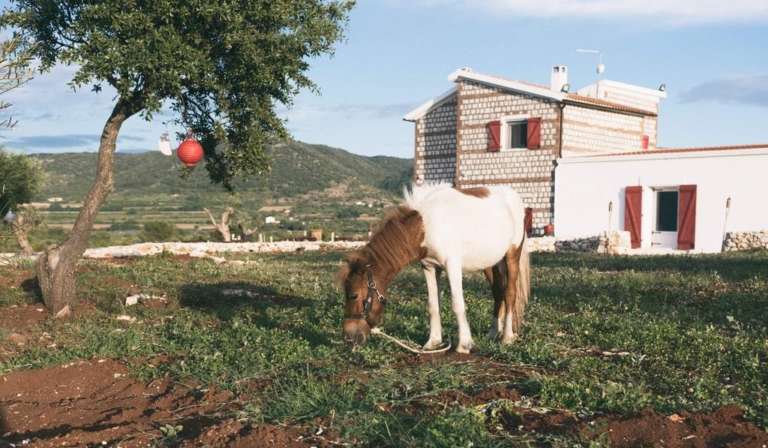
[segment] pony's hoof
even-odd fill
[[[508,345],[513,343],[518,339],[517,335],[513,333],[513,334],[508,336],[506,335],[503,336],[500,341],[502,345]]]
[[[442,340],[431,340],[431,339],[425,343],[422,347],[425,350],[435,350],[441,347],[442,345]]]
[[[469,354],[474,345],[472,341],[470,341],[466,343],[460,343],[456,349],[457,354],[458,353],[465,354]]]

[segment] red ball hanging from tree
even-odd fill
[[[179,146],[177,150],[177,156],[182,163],[187,167],[192,168],[198,164],[202,159],[204,154],[202,146],[197,139],[196,140],[190,131],[185,139]]]

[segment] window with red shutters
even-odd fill
[[[642,193],[642,187],[638,186],[629,186],[625,188],[625,205],[624,230],[629,231],[631,238],[631,244],[632,248],[639,248],[641,245],[641,225]]]
[[[500,150],[501,146],[501,122],[498,120],[492,121],[487,124],[487,135],[488,133],[487,142],[487,150],[490,152],[496,152]]]
[[[678,245],[678,249],[685,250],[689,250],[694,249],[695,245],[696,204],[697,190],[697,185],[681,185],[679,188],[678,227],[677,241]]]
[[[527,149],[539,149],[541,145],[541,118],[529,118],[527,121]]]

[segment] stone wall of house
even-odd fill
[[[417,182],[445,182],[454,183],[456,167],[455,151],[456,145],[456,99],[454,95],[429,112],[422,118],[416,121],[415,141],[414,176]]]
[[[563,111],[563,145],[562,152],[564,157],[628,151],[637,151],[642,149],[642,135],[649,135],[649,148],[656,148],[657,136],[657,118],[653,116],[645,116],[614,112],[568,104]]]
[[[759,249],[768,249],[768,230],[762,230],[764,231],[744,232],[730,232],[726,234],[724,245],[724,251],[733,251]]]
[[[516,93],[471,81],[464,80],[457,83],[458,95],[456,108],[459,128],[457,146],[458,159],[457,184],[461,187],[502,184],[510,185],[518,191],[527,206],[533,208],[533,225],[535,234],[543,235],[543,227],[553,221],[554,186],[553,179],[554,162],[559,145],[558,133],[559,125],[559,106],[555,101],[520,93]],[[488,152],[488,123],[511,115],[532,118],[541,118],[541,149],[530,150],[524,149],[502,150],[498,152]]]

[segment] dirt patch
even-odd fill
[[[709,413],[693,413],[683,412],[666,416],[649,409],[642,411],[638,416],[624,419],[604,418],[598,420],[582,429],[582,435],[590,439],[605,438],[610,441],[612,447],[660,446],[676,448],[690,448],[723,447],[735,448],[768,447],[768,434],[752,423],[745,420],[741,408],[733,405],[724,407]]]
[[[41,303],[40,305],[13,305],[0,308],[0,328],[10,334],[14,333],[25,334],[45,320],[49,316]]]
[[[39,370],[13,372],[0,378],[0,447],[25,445],[32,447],[95,446],[146,447],[165,442],[187,446],[233,447],[238,446],[261,447],[291,447],[306,446],[301,428],[285,428],[267,425],[254,426],[232,418],[241,407],[241,403],[227,391],[189,387],[175,385],[166,379],[145,384],[130,377],[124,365],[111,359],[78,362]],[[160,430],[167,425],[177,429],[174,435]]]
[[[574,415],[566,411],[549,409],[541,409],[510,406],[499,409],[497,415],[497,419],[506,431],[513,434],[520,433],[537,432],[542,434],[561,433],[571,433],[578,421]]]

